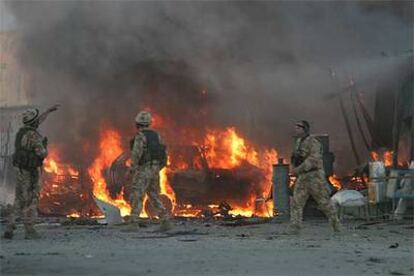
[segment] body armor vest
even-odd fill
[[[163,167],[166,166],[167,160],[166,146],[160,143],[160,141],[158,133],[152,130],[148,129],[141,130],[144,135],[146,139],[146,143],[144,144],[144,148],[142,156],[139,162],[139,165],[142,165],[156,161]]]
[[[29,150],[23,147],[22,146],[22,140],[24,136],[30,131],[34,131],[37,133],[36,129],[31,127],[25,126],[20,128],[16,136],[15,143],[15,151],[12,157],[13,161],[13,166],[20,168],[20,169],[31,170],[37,169],[37,168],[42,166],[44,160],[38,156],[33,150]]]

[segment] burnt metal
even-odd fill
[[[227,217],[231,217],[231,214],[230,216],[229,212],[234,209],[226,202],[224,201],[220,203],[219,207],[219,211],[220,215],[226,218]]]
[[[362,139],[367,150],[367,151],[371,151],[371,147],[369,143],[362,126],[361,120],[360,120],[356,105],[356,100],[358,93],[355,84],[351,92],[351,97],[352,107],[359,132]]]

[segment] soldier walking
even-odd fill
[[[160,230],[165,231],[171,229],[169,215],[166,209],[163,205],[160,199],[160,181],[159,174],[161,169],[166,165],[167,157],[166,148],[161,139],[158,133],[150,128],[152,121],[151,113],[143,111],[137,115],[136,120],[137,133],[131,143],[132,149],[131,166],[130,173],[132,174],[133,180],[130,199],[132,208],[130,220],[131,224],[131,230],[138,226],[139,216],[143,207],[143,200],[146,193],[150,203],[157,213],[161,221]]]
[[[310,124],[306,121],[300,121],[296,123],[295,131],[297,136],[295,144],[294,152],[292,156],[292,162],[293,168],[292,173],[297,176],[293,193],[293,204],[291,211],[290,224],[288,230],[288,234],[298,234],[302,227],[303,209],[309,197],[312,196],[317,203],[321,211],[328,217],[330,225],[335,233],[340,231],[340,223],[338,219],[334,205],[330,204],[330,199],[328,191],[326,187],[326,178],[323,166],[322,151],[322,146],[319,140],[315,137],[309,134],[310,130]]]
[[[15,221],[17,217],[21,217],[25,228],[25,239],[36,239],[40,237],[34,228],[34,223],[37,213],[37,206],[39,198],[40,188],[40,170],[44,160],[48,154],[47,147],[47,138],[42,136],[38,131],[38,127],[47,117],[50,113],[57,110],[60,105],[55,105],[40,115],[38,109],[32,109],[26,110],[23,114],[23,122],[24,126],[20,128],[16,136],[15,143],[15,151],[13,155],[13,165],[16,169],[16,178],[15,197],[13,207],[3,237],[7,239],[12,239],[15,228]]]

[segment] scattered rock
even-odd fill
[[[195,242],[199,240],[195,239],[178,239],[178,241],[185,242]]]
[[[399,247],[399,243],[397,243],[390,245],[389,248],[394,249]]]
[[[318,245],[307,245],[307,248],[319,248],[322,246]]]
[[[347,259],[349,260],[345,260],[346,262],[351,263],[355,263],[355,260]]]
[[[405,275],[407,274],[397,271],[390,271],[390,275]]]
[[[28,253],[22,252],[18,252],[14,254],[17,256],[28,256],[32,254]]]
[[[70,219],[61,223],[64,226],[83,225],[99,225],[98,221],[96,219],[90,218],[70,218]]]
[[[374,257],[370,257],[368,260],[369,262],[376,263],[383,263],[386,262],[382,259]]]
[[[366,226],[359,226],[354,229],[362,230],[366,230],[370,229]]]
[[[62,255],[58,252],[48,252],[44,254],[42,255]]]

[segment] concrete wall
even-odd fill
[[[0,32],[0,107],[26,105],[29,103],[27,90],[27,85],[29,85],[29,77],[21,69],[16,55],[18,47],[16,34],[12,32]]]

